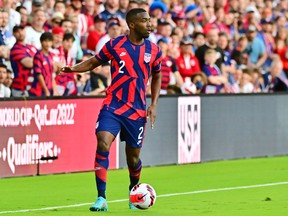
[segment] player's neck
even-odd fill
[[[136,45],[140,45],[144,42],[144,38],[142,37],[140,37],[130,32],[128,35],[128,39],[131,40],[129,41]]]

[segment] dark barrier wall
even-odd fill
[[[177,144],[177,129],[178,125],[177,114],[177,97],[163,97],[159,99],[157,111],[157,116],[154,129],[152,131],[150,128],[150,123],[149,119],[146,128],[146,135],[144,141],[144,145],[142,149],[141,156],[143,165],[154,165],[173,164],[177,163],[177,153],[178,149]],[[119,167],[126,167],[125,148],[125,143],[121,142],[119,146]],[[150,105],[150,100],[147,100],[147,105]]]
[[[94,134],[95,123],[103,98],[58,98],[46,100],[5,100],[0,100],[0,177],[28,175],[35,175],[37,171],[37,160],[42,156],[59,156],[56,161],[41,161],[40,174],[67,172],[84,171],[93,169],[96,142]],[[288,95],[264,94],[266,95],[209,95],[201,96],[200,101],[197,106],[201,112],[201,120],[198,124],[200,130],[196,130],[201,134],[201,161],[282,155],[288,155]],[[151,131],[149,120],[146,129],[146,136],[141,156],[144,166],[178,164],[178,97],[163,96],[159,100],[155,129]],[[111,168],[126,167],[125,144],[115,142],[110,155]],[[189,112],[187,116],[192,118],[186,122],[181,118],[185,125],[185,133],[195,126],[193,120],[194,116]],[[195,104],[195,97],[188,96],[183,98],[188,100],[187,106]],[[193,134],[191,132],[187,143],[192,143]],[[149,99],[146,104],[151,104]]]
[[[288,95],[264,94],[266,95],[206,95],[201,97],[201,162],[206,161],[241,158],[271,156],[288,154]],[[173,97],[163,97],[159,100],[157,122],[154,132],[148,129],[146,135],[145,144],[141,156],[145,165],[153,165],[177,163],[177,108],[177,99]],[[124,151],[124,144],[120,143],[120,157],[119,167],[126,167]]]
[[[201,98],[202,104],[202,117],[201,122],[202,126],[201,145],[201,161],[241,158],[250,157],[279,155],[288,154],[288,94],[278,95],[256,95],[250,96],[246,95],[230,96],[205,96]]]

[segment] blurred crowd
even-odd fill
[[[86,73],[76,74],[64,74],[56,75],[56,70],[66,65],[71,65],[85,60],[93,56],[111,39],[128,32],[125,16],[130,9],[140,7],[148,11],[151,18],[151,24],[154,30],[148,39],[159,45],[163,56],[161,94],[175,94],[252,93],[288,91],[288,0],[23,0],[0,0],[0,97],[92,95],[105,95],[105,90],[111,83],[109,62]],[[149,94],[149,85],[146,92]]]

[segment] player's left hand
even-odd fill
[[[156,109],[157,109],[156,105],[150,105],[147,110],[147,118],[151,119],[150,120],[150,125],[151,129],[154,129],[154,125],[156,118]]]

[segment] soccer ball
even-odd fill
[[[156,193],[154,189],[151,185],[144,183],[139,183],[132,188],[130,192],[130,200],[133,205],[139,209],[147,209],[151,207],[155,204],[156,198]]]

